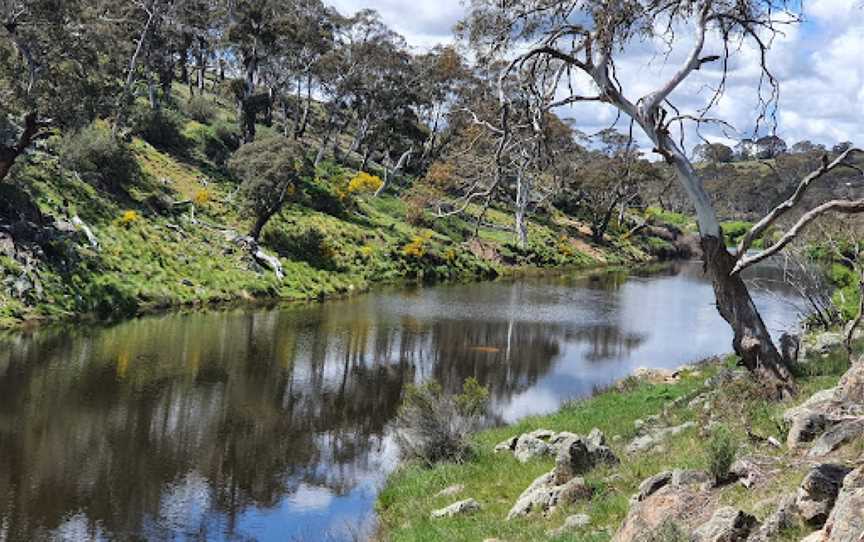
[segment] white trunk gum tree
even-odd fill
[[[718,311],[734,331],[733,347],[745,366],[778,398],[795,392],[787,360],[782,359],[738,271],[741,260],[727,250],[713,205],[695,168],[670,131],[670,126],[688,121],[702,123],[716,121],[705,116],[720,96],[722,84],[699,115],[681,115],[668,100],[675,90],[706,63],[722,60],[724,83],[729,60],[739,49],[736,39],[752,42],[759,52],[764,79],[774,87],[776,82],[765,64],[768,38],[778,31],[779,25],[794,21],[783,0],[635,0],[626,2],[589,0],[517,1],[474,0],[468,24],[468,35],[477,48],[493,57],[515,50],[524,51],[511,62],[501,80],[515,73],[534,86],[536,94],[542,97],[549,80],[553,80],[563,67],[569,77],[578,73],[592,81],[597,94],[579,94],[574,90],[578,85],[567,85],[567,96],[547,105],[556,107],[584,102],[606,103],[634,121],[654,145],[654,151],[673,167],[695,210],[704,256],[704,268],[713,285]],[[633,41],[662,39],[671,47],[681,42],[677,29],[689,25],[695,30],[687,57],[674,74],[652,91],[634,101],[627,97],[617,75],[614,57]],[[723,56],[703,55],[707,36],[714,31],[724,45]],[[764,107],[774,104],[763,101],[760,87],[759,98]],[[838,204],[831,209],[842,210]]]

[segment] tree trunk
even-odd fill
[[[24,128],[15,145],[11,146],[0,144],[0,183],[6,178],[16,159],[23,154],[37,136],[39,129],[38,116],[35,111],[30,111],[24,118]]]
[[[192,35],[184,32],[182,40],[182,47],[179,53],[180,72],[180,76],[179,78],[181,83],[186,84],[189,82],[189,71],[188,67],[189,57],[189,50],[192,44]]]
[[[733,346],[736,353],[741,359],[741,363],[762,382],[775,398],[784,398],[795,393],[790,371],[775,345],[758,311],[740,274],[730,275],[736,261],[726,248],[722,237],[702,236],[701,243],[704,255],[704,268],[712,282],[720,315],[731,325],[734,334]]]
[[[517,172],[517,188],[515,218],[515,232],[517,239],[518,246],[522,248],[526,247],[528,243],[528,236],[526,218],[529,196],[530,198],[531,185],[530,180],[525,176],[523,171]]]
[[[248,235],[257,243],[259,241],[261,233],[264,227],[272,216],[271,214],[265,214],[257,217]]]
[[[308,126],[310,112],[312,99],[312,92],[311,75],[307,76],[306,96],[303,105],[303,109],[301,118],[294,135],[295,139],[299,139],[304,136]]]
[[[704,271],[711,280],[715,295],[718,312],[733,330],[733,348],[743,364],[774,398],[780,399],[795,394],[795,388],[789,368],[776,347],[760,315],[740,274],[731,274],[737,260],[726,249],[724,238],[711,201],[692,164],[668,132],[657,132],[649,123],[638,120],[669,163],[674,166],[680,183],[695,207],[704,257]]]
[[[246,76],[243,91],[243,95],[240,101],[240,113],[239,117],[240,127],[244,143],[250,143],[254,141],[256,130],[256,120],[257,110],[253,101],[255,82],[255,74],[257,70],[257,52],[254,48],[244,60],[246,71]]]
[[[139,36],[136,47],[130,59],[127,74],[126,80],[123,87],[119,104],[116,113],[114,125],[112,129],[112,136],[116,139],[119,131],[125,121],[126,110],[131,100],[130,94],[134,80],[137,63],[150,30],[156,16],[156,6],[149,13],[147,21]]]

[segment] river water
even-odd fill
[[[382,291],[317,305],[154,316],[114,325],[42,329],[34,333],[0,336],[0,540],[89,539],[346,540],[361,538],[374,526],[374,498],[399,456],[389,429],[404,385],[434,378],[452,393],[471,375],[490,389],[495,414],[502,422],[556,409],[563,401],[585,395],[642,367],[671,367],[730,350],[731,332],[715,312],[711,290],[697,264],[683,263],[648,277],[605,272],[464,285]],[[794,296],[775,284],[755,297],[767,323],[775,332],[796,324],[798,313]],[[777,274],[764,266],[758,273],[769,279]]]

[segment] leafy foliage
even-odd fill
[[[462,462],[471,457],[472,452],[469,440],[470,434],[479,428],[487,411],[488,405],[488,391],[472,378],[465,381],[462,393],[453,397],[445,394],[439,384],[433,381],[419,386],[409,386],[406,391],[403,402],[395,422],[397,440],[404,455],[409,458],[419,460],[429,465],[444,461]]]
[[[229,163],[229,167],[234,174],[242,180],[241,191],[244,204],[255,215],[255,223],[250,233],[253,238],[257,239],[267,221],[275,214],[279,212],[286,201],[295,194],[302,178],[312,175],[311,165],[304,155],[302,147],[295,142],[282,137],[277,136],[245,144],[234,154]]]
[[[67,168],[78,173],[83,179],[94,184],[112,189],[124,188],[137,181],[140,176],[140,170],[133,155],[124,143],[112,137],[110,130],[105,123],[95,122],[82,129],[64,137],[60,146],[60,158]]]
[[[721,483],[729,477],[729,471],[732,464],[735,460],[737,451],[737,442],[728,428],[723,425],[719,425],[712,432],[706,446],[706,452],[709,472],[714,478],[717,483]]]

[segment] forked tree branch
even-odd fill
[[[795,207],[800,202],[809,186],[814,182],[830,172],[841,167],[850,167],[859,169],[845,161],[855,153],[864,153],[861,149],[851,148],[840,154],[833,162],[828,162],[827,157],[823,157],[823,161],[820,167],[804,177],[793,194],[786,200],[773,209],[747,232],[739,244],[737,251],[737,258],[740,262],[745,259],[747,250],[751,248],[753,242],[781,217],[788,211]]]
[[[835,212],[845,214],[851,214],[864,213],[864,199],[856,200],[833,200],[823,204],[807,212],[797,221],[793,227],[786,232],[780,240],[769,248],[759,253],[749,257],[745,256],[740,258],[730,274],[734,275],[747,268],[780,252],[791,242],[811,223],[820,216],[829,212]]]

